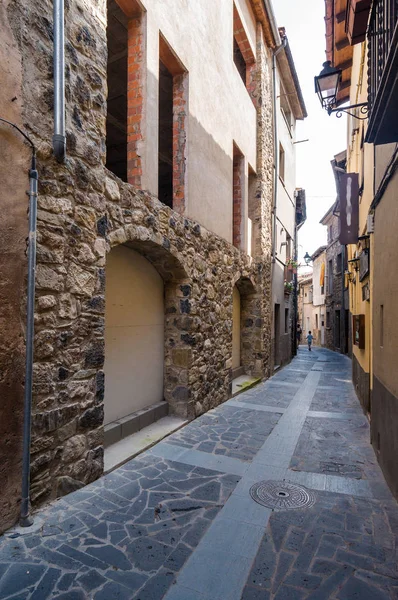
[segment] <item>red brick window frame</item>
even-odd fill
[[[159,40],[159,59],[167,68],[173,77],[173,132],[172,151],[173,173],[172,181],[173,197],[173,209],[179,213],[184,214],[186,205],[187,195],[187,159],[188,141],[187,137],[188,129],[188,72],[160,31]]]
[[[234,142],[233,149],[233,245],[242,250],[243,242],[243,224],[244,202],[245,169],[245,163],[244,156],[236,144]]]
[[[243,58],[246,68],[245,85],[250,94],[251,94],[254,88],[253,75],[255,64],[255,57],[238,11],[234,3],[233,8],[233,32],[234,46],[236,43]],[[235,55],[234,57],[234,63],[235,61]]]

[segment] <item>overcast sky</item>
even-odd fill
[[[326,243],[326,228],[318,223],[337,196],[330,162],[336,154],[346,148],[346,117],[337,119],[335,115],[328,116],[326,111],[322,110],[319,100],[314,91],[314,75],[318,75],[325,60],[325,43],[324,0],[271,0],[279,27],[285,27],[305,101],[308,117],[302,122],[297,123],[296,141],[309,138],[309,142],[296,145],[297,168],[296,173],[296,185],[306,190],[307,210],[307,220],[299,233],[299,258],[301,263],[306,250],[311,254],[320,246]]]

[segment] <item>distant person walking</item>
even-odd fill
[[[302,333],[302,329],[299,323],[297,325],[296,336],[297,344],[297,348],[299,347],[301,340]]]
[[[308,335],[306,337],[308,344],[308,348],[310,352],[313,340],[313,334],[312,336],[311,331],[309,331]]]

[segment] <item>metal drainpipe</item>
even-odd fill
[[[27,528],[33,524],[33,520],[30,516],[30,498],[29,494],[30,484],[30,451],[31,429],[32,385],[33,377],[33,358],[34,324],[35,282],[36,258],[36,233],[37,211],[38,176],[36,165],[36,150],[33,143],[26,133],[13,123],[0,117],[1,122],[6,123],[18,131],[28,142],[32,149],[31,167],[29,171],[29,224],[28,247],[28,274],[27,297],[26,342],[25,373],[24,402],[23,445],[22,476],[22,494],[20,514],[20,525]]]
[[[274,152],[274,175],[273,198],[273,209],[272,254],[272,264],[274,269],[276,254],[275,247],[276,249],[276,236],[277,230],[276,221],[277,213],[276,215],[277,205],[277,192],[279,172],[279,159],[278,136],[277,119],[276,84],[276,57],[285,47],[287,42],[286,38],[284,38],[281,45],[274,51],[272,58],[272,68],[273,90],[273,113],[274,117],[273,122]]]
[[[65,69],[64,46],[64,0],[54,0],[53,7],[53,54],[54,80],[54,124],[53,147],[54,154],[58,162],[63,162],[65,158],[66,150],[65,121]]]

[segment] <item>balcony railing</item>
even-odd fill
[[[377,119],[370,128],[371,132],[369,141],[375,141],[375,143],[385,143],[391,139],[378,142],[377,137],[385,137],[383,130],[385,126],[383,113],[387,108],[387,103],[396,80],[396,70],[395,66],[398,29],[397,25],[398,17],[398,0],[373,0],[367,35],[368,39],[368,98],[371,120]]]

